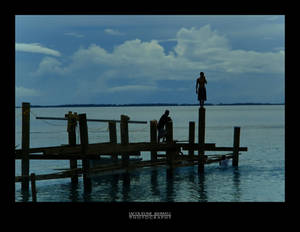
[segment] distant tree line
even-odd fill
[[[72,104],[52,105],[31,105],[32,108],[51,108],[51,107],[55,108],[60,107],[121,107],[136,106],[134,107],[143,106],[197,106],[200,104],[194,104],[184,103],[180,104],[174,103],[137,103],[135,104]],[[284,105],[284,103],[219,103],[217,104],[207,103],[204,105],[215,106],[222,106],[241,105]],[[21,108],[21,106],[16,106],[16,108]]]

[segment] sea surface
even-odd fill
[[[285,202],[285,140],[284,105],[245,105],[243,106],[206,106],[206,129],[205,142],[210,143],[216,143],[216,146],[233,146],[233,134],[235,125],[241,127],[240,146],[248,147],[248,152],[243,152],[239,159],[239,166],[233,168],[230,161],[228,167],[220,167],[217,163],[205,165],[204,175],[198,173],[197,166],[176,168],[172,171],[167,168],[146,168],[133,171],[128,174],[117,174],[100,176],[92,180],[92,193],[85,193],[81,176],[77,186],[72,186],[69,178],[63,179],[36,181],[37,202],[167,202]],[[69,111],[80,113],[86,113],[88,119],[114,119],[119,120],[121,114],[128,115],[131,120],[149,121],[147,124],[129,124],[129,142],[150,142],[150,120],[159,119],[167,108],[170,112],[170,116],[173,121],[173,131],[174,139],[182,141],[188,140],[188,133],[189,121],[196,121],[195,140],[197,142],[198,106],[152,106],[150,107],[69,107],[47,108],[31,108],[30,127],[30,147],[55,146],[68,143],[67,126],[67,121],[41,120],[34,119],[36,116],[53,117],[63,117]],[[61,161],[49,160],[45,161],[33,160],[30,163],[30,173],[41,174],[53,173],[60,170],[56,169],[69,168],[69,161]],[[108,123],[96,122],[88,122],[88,129],[89,143],[109,142]],[[15,145],[21,149],[21,108],[15,108]],[[32,201],[31,193],[28,195],[21,193],[21,183],[15,183],[15,202]],[[15,160],[15,176],[21,175],[21,160]],[[142,160],[150,160],[150,153],[142,152]],[[120,131],[119,124],[117,124],[118,144],[120,141]],[[207,155],[214,154],[221,154],[225,152],[206,152]],[[79,128],[77,134],[77,142],[79,145]],[[82,161],[78,161],[79,166]]]

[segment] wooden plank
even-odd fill
[[[172,121],[168,121],[166,125],[166,129],[167,133],[166,136],[166,143],[172,145],[170,144],[174,144],[173,137],[173,125]],[[169,164],[172,169],[172,165],[174,161],[175,157],[176,154],[175,154],[174,150],[173,150],[170,149],[166,151],[166,157]]]
[[[85,158],[90,159],[94,159],[96,160],[101,159],[101,155],[97,154],[85,154],[84,156],[80,154],[59,154],[55,155],[51,154],[50,155],[36,154],[30,154],[29,157],[30,161],[31,159],[34,160],[79,160]],[[139,156],[141,155],[139,151],[135,151],[137,152],[132,152],[127,155],[131,156],[135,156],[133,157]],[[21,159],[24,157],[21,155],[15,155],[15,159]],[[111,155],[112,156],[116,154],[106,154],[106,153],[102,155],[109,156]],[[122,154],[118,154],[116,155],[120,155]]]
[[[207,151],[233,151],[234,149],[234,147],[216,147],[214,148],[210,148],[204,149]],[[248,148],[246,147],[239,147],[239,151],[248,151]]]
[[[83,156],[79,154],[74,154],[76,155],[70,154],[66,154],[54,155],[50,155],[34,154],[30,154],[29,157],[30,160],[79,160],[85,158],[85,157],[89,159],[100,159],[100,156],[98,155],[89,155]],[[15,159],[22,159],[22,156],[20,155],[15,155]]]
[[[163,165],[167,165],[168,163],[166,159],[159,159],[156,161],[150,161],[152,160],[142,161],[130,164],[128,167],[124,167],[120,164],[107,164],[98,166],[94,168],[90,168],[90,174],[93,173],[93,174],[109,172],[118,170],[122,170],[127,171],[139,168],[160,166]],[[35,180],[43,180],[63,178],[70,178],[73,174],[81,175],[83,171],[81,168],[76,168],[78,169],[69,170],[57,173],[48,174],[36,175]],[[179,167],[190,166],[199,164],[199,158],[195,155],[194,159],[187,162],[189,156],[180,156],[180,159],[174,160],[172,168]],[[223,155],[206,155],[205,164],[209,164],[213,163],[218,162],[222,159],[221,156]],[[15,182],[20,182],[25,177],[19,176],[15,177]],[[225,154],[227,159],[234,157],[232,153],[228,154]]]
[[[122,121],[120,120],[103,119],[87,119],[87,121],[92,122],[103,122],[107,123],[112,122],[119,123]],[[38,117],[40,116],[36,117],[36,119],[49,120],[69,120],[65,117],[66,118],[60,117]],[[128,123],[139,124],[147,124],[147,121],[130,120],[129,119]]]
[[[128,145],[129,141],[128,126],[129,117],[125,115],[121,115],[120,131],[121,135],[121,145]],[[126,167],[129,165],[129,158],[128,153],[124,152],[126,153],[121,152],[122,154],[122,164],[125,168]]]
[[[61,117],[38,117],[37,115],[36,119],[51,120],[67,120],[66,116],[65,118]]]
[[[157,144],[158,140],[157,142],[157,122],[156,120],[152,120],[151,122],[150,120],[150,143],[153,144]],[[152,161],[156,161],[157,159],[157,151],[151,151],[151,159]]]
[[[126,146],[119,144],[112,144],[109,142],[104,143],[98,143],[88,144],[88,151],[102,151],[105,153],[111,153],[116,152],[120,149],[121,150],[127,148],[131,151],[135,151],[138,149],[142,149],[139,151],[164,151],[172,147],[177,148],[181,147],[183,150],[187,150],[192,149],[196,150],[200,147],[196,143],[191,145],[186,143],[167,144],[163,143],[157,144],[147,143],[149,142],[130,143]],[[73,154],[80,153],[80,145],[73,146],[66,145],[62,146],[54,146],[48,147],[30,148],[28,153],[33,153],[56,154]],[[212,143],[208,143],[204,145],[206,150],[214,150],[216,144]],[[22,153],[22,149],[16,149],[14,154],[21,155]]]
[[[233,146],[234,150],[233,151],[233,155],[232,166],[236,167],[238,166],[239,158],[238,152],[239,152],[240,136],[240,127],[234,127],[234,139]]]
[[[198,132],[198,142],[200,145],[205,143],[205,109],[204,107],[200,107],[199,110],[199,115]],[[201,150],[200,153],[202,152]]]
[[[206,155],[208,158],[216,158],[220,157],[224,155],[226,156],[227,155],[233,155],[233,153],[229,153],[225,154],[216,154],[210,155],[212,154]],[[187,154],[183,154],[185,155],[181,155],[180,158],[187,159],[189,158],[189,155]],[[158,154],[158,157],[166,157],[166,155],[164,154]],[[198,155],[194,155],[194,158],[197,159],[198,159]],[[238,153],[241,154],[243,153]]]
[[[194,121],[190,121],[189,124],[189,144],[191,144],[191,145],[195,143],[195,123]],[[194,154],[194,150],[192,149],[191,148],[188,152],[190,158],[193,158]]]
[[[160,160],[155,162],[147,161],[143,161],[139,163],[130,164],[130,166],[126,167],[125,167],[120,164],[115,164],[103,165],[93,168],[90,169],[90,174],[93,174],[107,172],[117,170],[122,170],[127,171],[132,170],[136,168],[141,168],[145,167],[154,166],[164,165],[166,164],[166,160]],[[36,175],[36,180],[61,179],[59,178],[69,178],[76,173],[77,175],[81,175],[83,171],[82,169],[78,168],[75,170],[70,170],[57,173],[47,174]],[[16,176],[18,177],[15,177],[15,182],[20,182],[24,177],[20,176]]]
[[[126,145],[119,144],[103,143],[99,143],[89,144],[85,155],[97,155],[95,154],[104,155],[110,155],[117,154],[122,152],[125,153],[125,152],[134,153],[140,151],[165,151],[169,149],[174,149],[191,150],[189,149],[197,150],[201,147],[197,143],[193,144],[179,143],[169,144],[163,143],[155,144],[144,142],[141,143],[130,143]],[[58,160],[60,156],[65,157],[68,155],[76,157],[80,157],[81,153],[80,145],[77,145],[73,147],[67,146],[44,147],[38,148],[33,148],[29,149],[30,157],[34,158],[36,154],[38,158],[39,157],[36,153],[45,153],[45,160],[52,155],[57,156]],[[215,147],[216,144],[210,143],[204,145],[205,151],[232,151],[235,149],[232,147]],[[22,149],[18,149],[20,150],[15,150],[15,158],[19,159],[23,158]],[[246,151],[249,149],[246,147],[239,147],[239,151]],[[133,155],[132,153],[128,155]]]
[[[87,119],[87,121],[94,122],[110,122],[121,123],[121,120],[114,120],[98,119]],[[137,124],[147,124],[147,121],[142,121],[132,120],[128,120],[128,123]]]
[[[85,157],[88,146],[88,131],[86,118],[86,114],[79,114],[79,119],[80,133],[81,153],[83,157],[84,155]],[[82,161],[83,173],[83,177],[84,191],[86,192],[90,192],[91,190],[91,180],[89,176],[89,161],[87,158],[83,158]]]
[[[54,154],[70,154],[81,153],[81,149],[80,145],[73,146],[67,145],[61,145],[59,146],[42,147],[32,148],[29,149],[29,153],[35,153]],[[100,143],[88,144],[88,147],[92,149],[92,148],[100,146],[102,148],[101,146],[110,145],[112,144],[110,142],[106,142],[104,143]],[[15,149],[15,154],[17,155],[21,155],[22,153],[22,149]]]
[[[149,151],[165,151],[169,149],[176,149],[180,148],[183,150],[191,150],[189,149],[197,150],[201,147],[197,143],[193,144],[181,143],[167,144],[165,143],[155,144],[144,142],[139,143],[130,143],[126,145],[119,144],[103,143],[96,143],[88,145],[87,155],[91,154],[95,154],[100,153],[98,154],[108,155],[123,152]],[[29,154],[38,153],[43,153],[46,155],[57,155],[80,154],[81,150],[80,149],[80,145],[77,145],[73,147],[67,146],[59,146],[49,147],[33,148],[29,149]],[[211,143],[204,144],[205,151],[233,151],[233,147],[215,147],[215,144]],[[22,158],[22,148],[15,151],[16,158]],[[239,151],[246,151],[249,149],[246,147],[239,147]]]
[[[113,144],[117,144],[117,135],[116,122],[110,122],[108,123],[109,129],[109,133],[110,143]],[[117,155],[118,154],[114,154],[112,155],[112,159],[115,163],[116,162],[118,158]]]
[[[30,103],[23,102],[22,105],[22,155],[21,170],[22,176],[29,176],[29,172],[30,166],[29,168],[30,163],[29,158],[30,136]],[[22,182],[21,188],[22,190],[28,192],[29,190],[29,178],[24,178]]]
[[[198,167],[198,171],[199,173],[203,173],[204,171],[204,159],[205,151],[204,147],[205,141],[205,109],[204,107],[200,107],[199,110],[199,116],[198,133],[198,143],[200,146],[198,150],[199,163]]]
[[[36,177],[34,173],[33,172],[30,176],[31,182],[31,187],[32,197],[32,201],[35,202],[37,201],[36,190]]]
[[[36,175],[35,178],[36,181],[44,180],[57,179],[65,178],[69,178],[75,174],[73,173],[75,173],[80,176],[82,175],[82,171],[78,170],[80,171],[66,172],[61,172],[57,173],[45,174]],[[15,178],[15,182],[20,182],[26,177],[20,176],[16,176]]]
[[[70,147],[69,145],[65,145],[63,146],[57,146],[43,147],[31,148],[29,149],[29,153],[43,153],[48,150],[50,151],[59,150],[65,147]],[[21,155],[23,153],[22,149],[15,149],[15,154],[17,155]]]
[[[76,146],[76,128],[77,122],[76,117],[73,113],[72,115],[72,111],[68,111],[70,112],[64,116],[68,118],[68,124],[67,128],[68,136],[68,141],[70,146]],[[70,169],[74,169],[77,168],[77,160],[75,159],[70,159],[69,163],[70,167]],[[71,182],[73,185],[78,184],[78,176],[75,175],[71,177]]]

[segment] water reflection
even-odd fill
[[[83,201],[86,202],[90,202],[91,200],[91,192],[89,191],[87,191],[83,193]]]
[[[109,200],[114,201],[118,200],[117,199],[117,197],[119,190],[118,184],[119,182],[119,178],[120,180],[119,174],[116,174],[112,176],[111,181],[111,186],[110,193],[111,199]]]
[[[233,198],[235,202],[239,202],[241,198],[240,180],[240,173],[238,169],[238,167],[234,167],[233,172],[232,180],[233,182]]]
[[[50,185],[42,186],[38,186],[38,201],[56,201],[58,202],[66,200],[72,202],[84,201],[85,202],[95,201],[102,202],[109,202],[122,201],[126,202],[139,201],[146,201],[150,202],[154,201],[163,202],[188,201],[207,202],[209,197],[214,200],[217,195],[226,201],[233,201],[238,202],[242,200],[241,181],[240,182],[241,171],[237,168],[231,167],[225,170],[217,169],[206,170],[205,173],[199,173],[192,167],[186,168],[177,168],[173,169],[169,168],[145,170],[144,171],[128,172],[116,174],[93,177],[92,186],[92,192],[84,192],[82,180],[77,184],[67,183],[57,186]],[[20,192],[20,197],[22,202],[31,201],[31,192]],[[216,184],[221,185],[216,192]],[[230,188],[227,186],[233,186]],[[60,189],[57,191],[54,189]]]
[[[150,185],[151,192],[153,196],[158,196],[160,195],[160,191],[158,185],[158,172],[155,168],[154,170],[152,170],[150,174],[151,176],[151,187]]]
[[[120,179],[122,182],[122,191],[121,189],[122,197],[123,197],[122,201],[126,201],[124,202],[130,201],[130,194],[129,196],[130,190],[130,174],[131,173],[128,172],[124,173],[120,175]]]
[[[28,202],[29,200],[29,194],[30,196],[29,191],[23,190],[22,190],[21,191],[22,202]]]
[[[170,168],[167,168],[166,171],[166,197],[165,201],[169,202],[173,202],[175,197],[174,194],[175,196],[174,187],[174,170]]]
[[[195,180],[195,178],[194,167],[190,167],[192,168],[191,171],[188,172],[188,179],[189,183],[194,184]]]
[[[69,198],[71,202],[77,202],[79,200],[78,187],[78,183],[72,183],[71,181],[70,186]]]
[[[198,184],[199,188],[198,190],[199,196],[198,200],[201,202],[207,202],[207,194],[206,187],[205,178],[206,180],[205,175],[205,173],[198,173]]]

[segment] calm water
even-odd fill
[[[103,201],[190,202],[253,202],[262,201],[281,202],[285,201],[285,191],[284,118],[284,106],[206,106],[206,143],[214,143],[218,146],[233,146],[233,126],[241,126],[240,145],[248,147],[248,152],[243,152],[240,158],[238,169],[233,167],[221,168],[216,164],[205,165],[205,175],[198,175],[197,166],[177,168],[172,171],[164,168],[143,169],[124,174],[107,175],[96,178],[92,181],[93,187],[91,194],[84,194],[82,179],[80,177],[78,187],[72,187],[69,179],[37,181],[37,201],[44,202],[81,201]],[[54,121],[36,120],[34,116],[51,116],[62,117],[69,111],[87,114],[87,118],[110,119],[120,119],[120,114],[127,114],[131,120],[146,120],[149,124],[129,124],[129,141],[134,142],[141,142],[150,141],[149,121],[160,117],[166,108],[170,110],[170,115],[173,120],[174,140],[188,140],[188,127],[189,121],[195,121],[197,129],[198,115],[198,106],[177,106],[175,107],[103,107],[73,108],[69,107],[63,108],[31,108],[31,125],[30,147],[49,146],[55,146],[68,143],[66,128],[66,121]],[[30,172],[41,174],[56,172],[60,168],[68,168],[68,161],[44,161],[32,160],[30,164]],[[89,143],[104,142],[109,142],[107,123],[88,122]],[[21,142],[21,109],[17,108],[16,113],[16,126],[15,141],[19,149]],[[20,190],[21,183],[15,183],[15,200],[19,202],[27,200]],[[19,159],[16,163],[16,176],[21,174]],[[150,153],[143,152],[142,156],[145,160],[150,159]],[[117,124],[118,142],[120,141],[119,134],[119,124]],[[205,154],[216,154],[216,152],[208,152]],[[28,201],[32,201],[29,193]],[[196,128],[196,141],[198,136]],[[79,135],[76,142],[79,143]],[[82,161],[78,161],[79,166]]]

